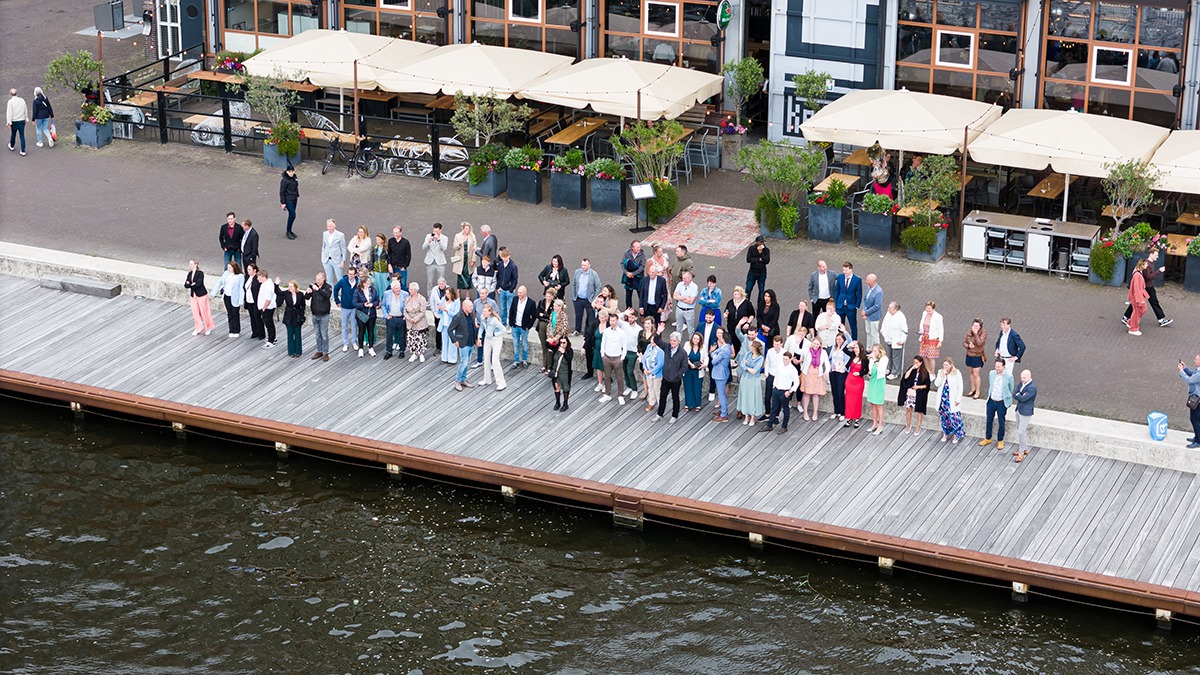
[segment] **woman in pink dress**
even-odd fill
[[[849,349],[851,357],[847,367],[844,408],[845,412],[845,422],[843,426],[858,428],[862,416],[866,369],[866,359],[861,345],[856,341],[850,343]]]
[[[1128,326],[1128,334],[1135,336],[1140,336],[1140,320],[1147,311],[1147,301],[1149,297],[1143,273],[1149,263],[1144,259],[1138,262],[1132,276],[1128,293],[1128,298],[1132,311]]]

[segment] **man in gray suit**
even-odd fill
[[[346,240],[344,234],[336,229],[336,223],[334,219],[328,219],[326,223],[326,230],[323,234],[321,253],[322,263],[325,271],[326,279],[341,279],[345,264],[347,249]]]
[[[809,303],[814,316],[823,312],[826,304],[832,297],[835,286],[835,276],[828,268],[826,261],[820,259],[817,264],[817,270],[811,274],[808,286]]]
[[[431,232],[425,236],[421,247],[425,252],[424,258],[427,274],[427,289],[436,288],[438,280],[444,277],[446,261],[446,252],[449,242],[447,237],[442,232],[442,223],[434,223]]]

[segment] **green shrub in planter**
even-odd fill
[[[780,204],[774,195],[766,193],[760,193],[757,198],[754,210],[754,214],[756,219],[760,224],[765,226],[769,232],[775,232],[780,230]]]
[[[881,215],[891,215],[895,212],[897,208],[894,201],[888,195],[871,193],[864,196],[862,202],[863,210],[869,213]]]
[[[654,222],[665,221],[675,214],[678,206],[678,190],[666,179],[654,179],[653,181],[656,192],[656,198],[647,201],[647,217]]]
[[[921,253],[930,253],[934,250],[941,227],[925,225],[913,225],[904,229],[900,234],[901,241],[906,247]]]
[[[468,183],[475,186],[487,179],[489,173],[505,170],[503,162],[507,150],[498,144],[490,143],[479,148],[472,157],[470,166],[468,170]]]
[[[541,168],[542,158],[542,154],[539,149],[530,145],[526,145],[520,148],[515,148],[509,149],[505,155],[504,161],[506,168],[539,172]]]
[[[799,220],[799,211],[797,206],[794,202],[790,201],[780,207],[779,212],[780,225],[784,236],[789,239],[793,239],[797,237],[796,225]]]
[[[1114,275],[1117,261],[1112,242],[1108,241],[1092,247],[1089,260],[1091,273],[1095,275],[1106,282],[1112,282]]]

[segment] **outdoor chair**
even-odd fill
[[[709,169],[709,157],[706,146],[706,138],[710,129],[704,129],[697,132],[689,139],[685,147],[685,155],[694,166],[697,164],[702,168],[704,176],[706,177]]]
[[[857,235],[859,224],[859,217],[863,210],[863,197],[871,191],[871,187],[861,191],[853,193],[849,196],[848,203],[850,210],[851,233],[854,240],[857,241]]]
[[[1096,224],[1096,214],[1094,210],[1084,208],[1078,203],[1076,203],[1073,208],[1073,217],[1075,222],[1087,224]]]

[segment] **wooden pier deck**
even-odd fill
[[[329,363],[287,358],[280,326],[280,345],[268,351],[246,338],[227,340],[222,315],[212,336],[192,337],[188,307],[124,296],[109,300],[39,288],[35,281],[0,276],[0,388],[135,414],[601,505],[628,516],[656,515],[789,540],[1197,616],[1200,612],[1200,483],[1195,474],[1038,447],[1023,464],[1012,463],[1010,452],[978,447],[970,436],[958,446],[939,443],[939,434],[904,435],[892,424],[878,437],[828,421],[805,422],[794,414],[788,434],[761,434],[735,423],[713,424],[708,412],[685,414],[676,425],[656,422],[637,405],[597,404],[591,381],[577,381],[568,414],[553,413],[549,384],[535,370],[511,372],[506,392],[480,387],[460,393],[452,389],[452,369],[433,358],[424,365],[335,353]],[[312,352],[312,335],[305,326],[306,351]]]

